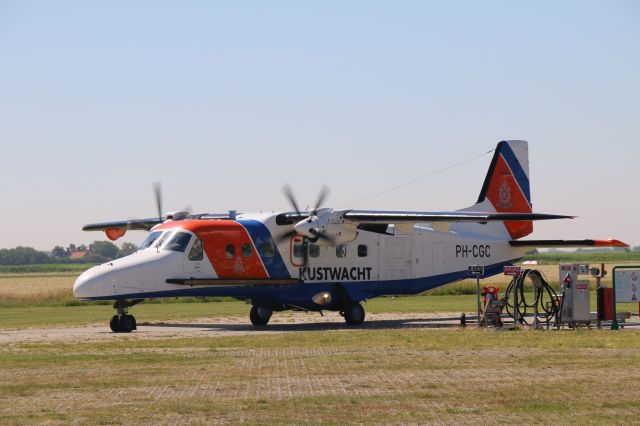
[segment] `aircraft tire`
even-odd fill
[[[272,310],[264,307],[253,305],[250,311],[250,317],[251,323],[255,326],[265,326],[269,321],[272,315]]]
[[[112,331],[118,333],[116,332],[120,332],[120,323],[118,315],[114,315],[111,319],[109,324]]]
[[[120,332],[130,333],[132,331],[137,329],[137,325],[136,322],[135,317],[131,315],[126,314],[121,316],[120,321]]]
[[[345,320],[348,325],[361,325],[364,321],[365,317],[365,313],[364,309],[360,303],[354,303],[344,309],[344,316]]]

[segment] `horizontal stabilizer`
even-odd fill
[[[627,248],[629,245],[621,241],[613,239],[601,240],[585,239],[583,240],[516,240],[510,241],[510,245],[516,247],[548,248],[563,247],[616,247]]]

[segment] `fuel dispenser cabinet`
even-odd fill
[[[566,324],[574,325],[579,324],[589,324],[591,320],[590,313],[590,284],[589,280],[579,280],[579,275],[589,275],[589,266],[582,264],[561,264],[559,268],[560,270],[560,287],[562,298],[560,305],[561,311],[560,322]]]
[[[597,290],[597,303],[598,321],[612,321],[614,317],[613,312],[613,307],[614,303],[613,296],[613,288],[599,287]]]

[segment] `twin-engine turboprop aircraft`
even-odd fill
[[[250,320],[256,326],[267,325],[273,311],[293,310],[316,311],[328,310],[339,311],[349,325],[360,325],[366,316],[361,302],[382,295],[415,294],[466,278],[468,265],[485,265],[484,277],[494,275],[535,247],[599,246],[624,247],[628,245],[616,240],[519,240],[532,232],[534,220],[564,219],[572,216],[532,213],[529,180],[528,146],[526,141],[503,141],[498,144],[476,204],[461,210],[449,212],[342,210],[320,208],[328,192],[323,189],[314,209],[300,211],[290,189],[286,186],[285,193],[294,210],[272,214],[237,214],[233,212],[223,215],[176,213],[154,219],[124,221],[85,225],[84,230],[104,230],[110,239],[117,239],[130,229],[149,230],[149,234],[136,253],[89,269],[78,278],[73,289],[75,297],[84,300],[115,300],[114,308],[118,311],[109,324],[114,332],[129,332],[136,329],[136,321],[127,309],[146,298],[193,296],[228,296],[251,303]],[[160,196],[156,194],[160,211]]]

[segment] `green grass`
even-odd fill
[[[0,310],[0,328],[19,328],[43,326],[71,326],[92,323],[107,323],[109,319],[115,312],[110,303],[102,305],[91,303],[81,302],[81,306],[37,306],[5,307]],[[152,303],[144,302],[132,308],[131,313],[135,315],[138,322],[181,320],[192,318],[231,316],[248,316],[250,307],[243,302],[229,299],[208,303],[176,303],[174,298],[160,303]],[[370,313],[391,312],[436,312],[440,311],[455,312],[473,311],[475,306],[475,296],[439,296],[435,297],[417,296],[415,297],[381,298],[373,299],[365,304],[365,309]]]
[[[79,306],[52,306],[40,307],[36,306],[7,308],[0,309],[0,328],[19,328],[43,326],[70,326],[94,323],[107,323],[115,311],[108,301],[107,304],[102,305],[92,304],[86,304]],[[165,320],[173,320],[204,317],[216,317],[225,316],[248,315],[249,306],[242,302],[229,300],[224,302],[212,303],[144,303],[140,304],[131,309],[131,313],[135,315],[139,322]]]
[[[80,273],[96,265],[92,263],[83,263],[81,264],[41,264],[19,265],[0,265],[0,274],[29,273],[48,273],[71,272]]]
[[[102,304],[80,302],[79,306],[39,306],[3,307],[0,311],[0,329],[14,329],[46,326],[50,327],[73,326],[94,323],[106,323],[115,312],[109,301]],[[177,301],[182,299],[165,299],[158,303],[146,301],[132,308],[131,312],[139,322],[150,321],[166,321],[208,317],[241,316],[248,318],[249,306],[243,302],[230,299],[223,299],[207,303],[185,303]],[[363,305],[368,313],[427,313],[440,312],[467,313],[476,311],[476,295],[461,295],[459,296],[423,296],[383,297],[370,300]],[[638,314],[638,304],[621,304],[617,305],[619,312],[629,311]],[[596,311],[595,292],[591,296],[591,310]],[[316,312],[309,315],[318,315]]]
[[[17,344],[0,351],[0,417],[6,425],[31,423],[130,424],[204,423],[297,424],[403,424],[407,423],[482,424],[634,424],[640,414],[636,393],[640,372],[640,347],[636,333],[587,331],[549,332],[524,331],[500,333],[474,329],[456,330],[395,329],[391,330],[317,331],[262,335],[144,340],[116,335],[108,342],[40,343]]]
[[[596,251],[592,253],[569,253],[565,252],[543,253],[525,255],[523,261],[532,260],[536,260],[541,264],[576,263],[593,263],[632,262],[640,262],[640,251],[628,252],[608,252]]]

